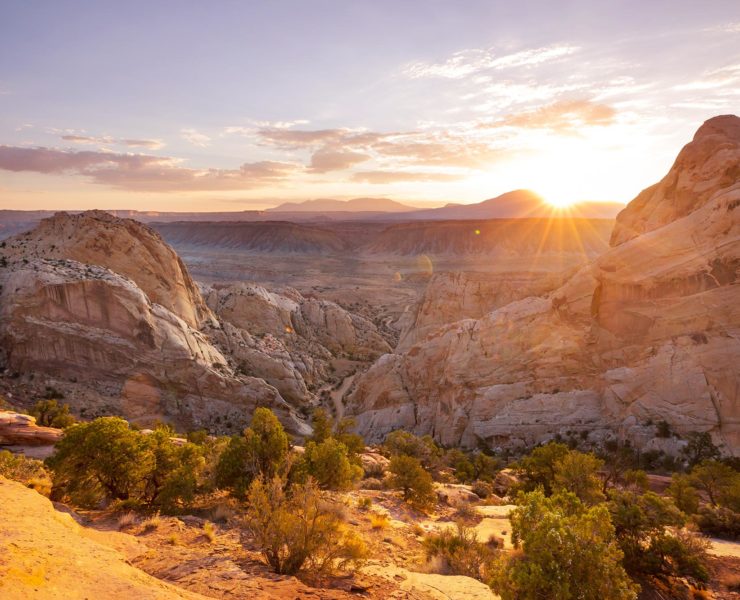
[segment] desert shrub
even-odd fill
[[[0,475],[12,480],[18,481],[24,485],[33,489],[46,496],[50,494],[52,485],[51,478],[42,461],[28,458],[23,455],[16,455],[6,450],[0,450]]]
[[[484,499],[489,498],[493,493],[493,488],[490,482],[483,481],[479,480],[474,482],[471,488],[472,492],[476,494],[479,498]]]
[[[649,483],[647,473],[640,469],[627,469],[622,475],[622,483],[626,488],[641,492],[646,492],[649,488]]]
[[[284,480],[278,477],[266,481],[260,477],[253,480],[248,491],[248,507],[246,515],[246,526],[266,561],[275,572],[281,574],[296,574],[303,569],[315,576],[327,575],[335,568],[341,569],[364,558],[366,551],[360,539],[347,531],[338,513],[322,499],[319,488],[313,480],[291,486],[289,490],[284,490]]]
[[[534,599],[539,598],[597,600],[631,600],[636,598],[638,587],[630,580],[621,564],[622,556],[606,506],[602,503],[594,506],[585,505],[572,493],[560,492],[549,498],[541,489],[518,496],[518,507],[511,513],[512,539],[518,551],[503,557],[497,564],[490,583],[494,590],[504,600]]]
[[[476,531],[459,521],[454,529],[448,528],[438,533],[433,533],[424,537],[422,541],[427,560],[438,559],[441,563],[438,573],[446,575],[462,575],[482,580],[486,579],[495,555],[494,549],[478,541]]]
[[[148,435],[132,430],[126,421],[117,417],[101,417],[91,422],[75,424],[67,429],[63,438],[57,443],[54,454],[46,460],[53,473],[54,492],[57,497],[67,498],[77,505],[88,506],[111,500],[126,502],[127,506],[145,505],[173,511],[191,501],[198,485],[198,476],[203,464],[201,450],[193,444],[175,445],[168,429],[158,429]]]
[[[442,450],[434,441],[430,436],[419,437],[411,433],[404,430],[397,430],[389,433],[386,437],[382,447],[386,454],[392,457],[402,455],[410,456],[416,458],[426,469],[435,471],[439,468],[439,464],[442,456]]]
[[[690,477],[685,474],[677,473],[672,476],[671,483],[668,488],[668,492],[676,506],[683,512],[689,515],[697,513],[699,508],[699,495],[693,485]]]
[[[363,437],[353,432],[356,426],[355,420],[350,418],[344,418],[335,424],[325,409],[321,408],[316,408],[312,413],[312,418],[313,434],[308,440],[320,444],[329,438],[333,438],[344,444],[347,449],[348,455],[353,462],[360,462],[354,458],[364,451],[365,445]]]
[[[343,490],[351,488],[353,484],[362,477],[363,472],[361,467],[351,462],[349,458],[349,451],[345,445],[332,437],[327,437],[320,443],[309,441],[306,446],[300,465],[297,467],[299,471],[303,471],[306,475],[313,477],[322,489]]]
[[[56,399],[42,399],[35,404],[30,413],[35,418],[38,425],[48,427],[61,428],[65,428],[75,423],[75,418],[69,413],[69,406],[67,403],[60,405]]]
[[[142,498],[149,507],[157,507],[167,512],[175,511],[192,502],[198,487],[199,476],[205,464],[202,448],[190,442],[180,445],[173,442],[168,429],[158,429],[145,437],[147,448],[153,459],[151,470],[145,475]]]
[[[287,435],[279,421],[272,411],[266,408],[257,408],[254,413],[250,427],[245,430],[242,436],[233,436],[219,458],[214,474],[216,487],[230,490],[238,494],[244,494],[255,477],[262,477],[269,480],[276,476],[282,476],[288,468],[288,460],[289,447]]]
[[[554,490],[572,492],[583,502],[587,504],[595,504],[604,500],[605,496],[602,492],[602,481],[597,474],[603,465],[603,460],[597,458],[591,454],[586,454],[576,451],[570,451],[554,464],[554,477],[552,483]]]
[[[720,454],[719,448],[712,442],[711,435],[707,432],[692,432],[687,437],[687,444],[682,451],[690,467],[707,460],[714,460],[719,458]]]
[[[408,502],[417,508],[422,509],[429,508],[435,501],[434,483],[431,476],[424,468],[417,458],[404,455],[397,455],[392,458],[389,467],[391,473],[390,484],[392,488],[402,490],[404,500]]]
[[[726,464],[715,460],[704,460],[693,468],[690,475],[691,484],[706,495],[712,505],[725,507],[740,513],[740,473]]]
[[[695,518],[697,525],[702,533],[709,535],[732,540],[736,540],[740,539],[740,513],[723,507],[717,507],[705,506],[700,508]]]
[[[661,438],[668,438],[672,436],[672,431],[668,422],[664,420],[660,420],[656,425],[656,437]]]
[[[187,433],[186,438],[189,442],[201,446],[203,446],[207,444],[209,440],[209,436],[208,431],[204,429],[199,430],[191,431]]]
[[[369,510],[372,505],[372,498],[364,496],[359,498],[358,497],[357,505],[360,510],[365,511]]]
[[[519,489],[525,492],[533,491],[542,486],[546,495],[552,495],[557,463],[569,454],[570,450],[566,444],[552,442],[536,448],[526,456],[520,459],[513,467],[521,483]]]
[[[143,435],[130,429],[126,421],[117,417],[102,417],[88,423],[80,423],[67,428],[64,437],[57,443],[54,454],[46,460],[47,465],[53,472],[54,494],[68,498],[77,505],[90,506],[107,499],[122,500],[136,498],[147,475],[153,468],[154,458],[149,451]]]
[[[700,544],[692,542],[688,534],[675,533],[684,525],[684,515],[671,501],[652,492],[638,494],[634,492],[613,490],[610,495],[609,509],[620,546],[624,554],[624,566],[631,575],[687,575],[706,581],[707,573],[703,565],[703,555],[697,551]],[[696,560],[688,560],[692,553]]]

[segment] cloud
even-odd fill
[[[305,169],[299,164],[271,161],[245,163],[237,169],[193,169],[180,166],[174,158],[137,154],[123,154],[104,152],[60,150],[40,147],[32,148],[9,146],[0,146],[0,169],[17,172],[26,171],[48,174],[74,174],[89,177],[92,182],[130,191],[159,191],[164,192],[181,191],[233,190],[246,189],[279,183]]]
[[[165,145],[161,140],[151,139],[135,139],[115,138],[108,136],[86,136],[74,134],[61,135],[62,140],[74,143],[81,144],[116,145],[121,145],[129,147],[142,147],[150,149],[159,149]]]
[[[533,110],[506,115],[501,119],[481,124],[480,128],[487,128],[510,127],[528,129],[550,129],[555,131],[564,132],[572,131],[584,126],[603,126],[612,124],[617,114],[616,110],[611,106],[583,99],[563,100],[552,103]]]
[[[457,180],[462,178],[462,175],[449,174],[445,173],[425,172],[391,171],[363,171],[352,174],[351,181],[375,184],[381,184],[405,182],[420,181],[436,181],[440,182]]]
[[[210,137],[191,128],[181,129],[181,137],[186,141],[196,146],[201,147],[207,147],[210,145],[211,139]]]
[[[310,166],[310,171],[314,173],[324,173],[332,171],[345,170],[355,165],[372,159],[371,155],[348,151],[335,151],[328,149],[321,149],[312,154]]]
[[[575,46],[563,44],[524,50],[499,56],[491,49],[467,49],[455,53],[446,60],[438,63],[430,63],[421,61],[409,64],[402,71],[404,75],[412,79],[435,77],[439,78],[460,79],[484,71],[509,69],[517,67],[529,67],[560,58],[576,52],[579,48]]]

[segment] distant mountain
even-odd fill
[[[433,209],[417,210],[412,213],[404,214],[404,220],[457,220],[511,218],[547,218],[560,214],[558,210],[549,205],[542,197],[530,190],[522,189],[505,193],[499,196],[474,204],[448,204],[440,208]],[[569,207],[569,212],[575,217],[586,218],[614,218],[618,212],[624,208],[623,204],[612,202],[582,202]]]
[[[331,199],[316,199],[299,202],[288,202],[267,210],[266,212],[348,212],[407,212],[416,211],[414,207],[385,198],[369,198],[357,198],[346,201]]]

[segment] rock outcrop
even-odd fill
[[[642,193],[620,214],[612,239],[612,248],[549,295],[520,299],[480,317],[443,325],[401,353],[385,355],[358,381],[348,397],[349,411],[356,415],[362,431],[372,440],[381,439],[389,430],[401,428],[432,435],[446,444],[476,445],[482,442],[492,446],[530,444],[559,434],[580,433],[595,441],[610,436],[627,437],[641,447],[661,449],[666,445],[654,437],[654,423],[664,420],[679,434],[707,430],[728,452],[740,453],[740,272],[740,118],[719,117],[704,124],[693,141],[682,150],[666,180]]]
[[[47,446],[55,444],[61,437],[63,431],[59,429],[37,425],[34,417],[16,412],[0,410],[0,448],[4,446]]]
[[[3,507],[3,518],[0,527],[0,546],[4,549],[0,563],[0,596],[6,600],[82,598],[134,598],[153,600],[204,600],[206,597],[159,580],[130,565],[125,552],[118,548],[125,544],[133,554],[137,542],[133,537],[111,532],[107,534],[87,530],[76,523],[69,514],[56,511],[48,499],[16,482],[0,477],[0,503]]]
[[[7,240],[4,254],[9,259],[66,259],[107,268],[134,281],[152,302],[162,305],[181,318],[189,325],[196,328],[209,318],[210,314],[185,266],[179,257],[153,229],[134,220],[117,218],[105,211],[94,210],[76,214],[58,213],[52,217],[42,220],[36,228],[31,231]]]
[[[441,326],[462,319],[477,319],[494,310],[516,300],[535,295],[542,295],[562,285],[565,275],[542,272],[523,272],[484,273],[466,272],[449,272],[437,273],[433,275],[420,299],[405,318],[396,352],[401,352],[410,347]]]
[[[23,374],[33,373],[53,378],[56,387],[64,391],[73,409],[89,417],[105,414],[119,414],[145,425],[164,418],[184,427],[207,427],[216,431],[236,431],[249,422],[253,408],[259,405],[271,406],[281,415],[289,428],[298,432],[306,429],[274,387],[257,378],[235,375],[226,358],[203,333],[163,306],[152,302],[132,280],[104,268],[74,261],[24,257],[0,270],[0,333],[5,363],[12,372]]]

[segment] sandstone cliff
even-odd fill
[[[5,254],[9,259],[70,259],[84,264],[101,266],[133,280],[152,302],[162,305],[180,317],[189,325],[196,328],[210,316],[195,285],[182,261],[154,230],[134,220],[117,218],[106,212],[95,210],[77,214],[58,213],[52,217],[42,220],[36,228],[29,232],[7,240]]]
[[[357,415],[362,430],[372,441],[399,427],[433,435],[445,444],[494,445],[534,443],[561,433],[582,432],[594,440],[616,435],[630,439],[642,447],[667,447],[671,442],[655,439],[653,423],[665,419],[676,432],[709,431],[729,452],[740,453],[740,286],[740,118],[729,116],[709,120],[680,154],[666,180],[642,193],[620,214],[612,239],[612,248],[549,295],[523,298],[475,319],[465,319],[440,327],[401,353],[383,356],[357,383],[348,398],[349,410]]]

